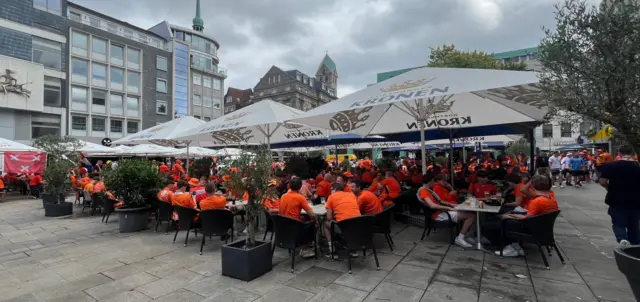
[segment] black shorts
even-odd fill
[[[584,175],[584,171],[571,171],[572,176],[582,176]]]
[[[551,172],[552,175],[555,176],[556,176],[560,174],[560,170],[558,169],[552,169]]]

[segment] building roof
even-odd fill
[[[248,102],[253,94],[253,90],[251,88],[242,90],[242,89],[235,88],[231,87],[228,87],[227,92],[224,97],[231,96],[232,98],[232,102],[236,102],[241,103]]]
[[[328,54],[325,54],[325,55],[318,69],[319,70],[321,69],[323,65],[327,67],[331,72],[336,72],[336,65],[334,61],[330,58]]]
[[[530,47],[532,48],[528,48],[515,50],[504,52],[497,53],[493,54],[494,58],[497,59],[505,59],[523,56],[537,53],[538,51],[538,47]]]
[[[426,65],[424,66],[419,66],[408,68],[390,71],[385,72],[377,74],[377,83],[384,81],[388,79],[404,73],[414,69],[419,68],[426,67]]]
[[[322,85],[323,83],[315,78],[316,77],[309,76],[302,72],[296,69],[292,69],[294,70],[289,70],[284,72],[298,82],[297,75],[298,73],[309,78],[310,79],[314,79],[312,88],[318,92],[322,92],[328,95],[330,95],[327,90],[328,88],[329,87],[325,87],[324,91]],[[304,81],[300,80],[298,81],[303,82]]]
[[[197,0],[196,7],[196,14],[192,21],[193,23],[193,28],[196,30],[200,31],[202,30],[204,26],[204,22],[202,18],[201,19],[200,6],[200,0]],[[195,29],[198,28],[200,29]]]

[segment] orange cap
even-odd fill
[[[200,186],[200,181],[196,178],[191,178],[188,182],[189,186],[194,187]]]

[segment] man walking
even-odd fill
[[[551,157],[549,157],[549,165],[551,170],[551,174],[553,183],[552,182],[552,187],[555,187],[555,184],[559,177],[562,167],[561,159],[560,155],[558,151],[555,151]]]
[[[640,196],[640,164],[634,158],[633,150],[627,146],[623,146],[619,148],[620,160],[603,164],[600,171],[601,172],[599,183],[607,189],[607,194],[604,202],[609,206],[608,214],[611,216],[613,230],[616,240],[622,245],[636,245],[640,244],[640,202],[637,197]]]

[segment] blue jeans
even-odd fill
[[[608,213],[611,218],[613,231],[617,241],[625,240],[629,241],[632,245],[636,245],[640,244],[640,210],[636,210],[619,207],[609,207]]]

